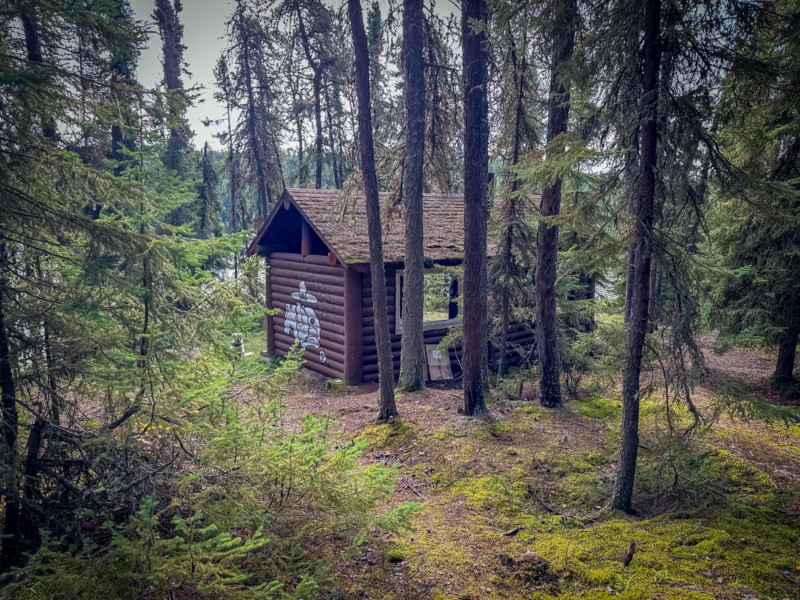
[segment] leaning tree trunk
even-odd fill
[[[425,89],[423,55],[423,0],[405,0],[403,18],[403,55],[405,71],[406,137],[406,147],[404,183],[405,217],[405,260],[403,282],[401,360],[399,387],[407,392],[424,388],[424,349],[423,326],[424,278],[423,215],[423,174],[425,123]]]
[[[465,124],[464,166],[464,260],[463,327],[463,386],[466,415],[476,415],[486,411],[484,396],[487,366],[487,245],[488,181],[488,124],[486,35],[484,30],[474,31],[473,25],[487,23],[488,11],[485,0],[464,0],[462,6],[462,42]]]
[[[658,84],[660,60],[659,38],[660,30],[660,0],[645,3],[644,16],[644,47],[642,59],[643,93],[640,114],[642,125],[640,131],[640,156],[636,202],[635,249],[633,295],[631,306],[631,319],[626,350],[626,362],[623,377],[623,417],[619,468],[611,504],[613,508],[630,512],[639,442],[638,434],[640,375],[644,343],[647,329],[655,189],[655,176],[657,148]]]
[[[786,307],[786,320],[784,329],[781,335],[780,340],[777,363],[773,378],[774,382],[779,384],[788,382],[792,380],[796,353],[796,349],[800,335],[800,292],[792,295]]]
[[[364,27],[360,0],[348,0],[348,14],[352,31],[355,59],[355,76],[358,110],[358,127],[359,143],[366,200],[366,208],[368,225],[374,321],[379,370],[380,406],[379,420],[387,420],[397,415],[394,394],[393,358],[391,352],[387,305],[386,279],[383,256],[380,211],[372,132],[369,72],[369,59],[366,33]]]
[[[547,220],[540,220],[538,225],[537,248],[537,262],[535,276],[537,333],[537,350],[539,361],[541,404],[546,407],[556,407],[561,405],[559,354],[557,334],[555,285],[558,244],[558,226],[549,224]],[[577,9],[575,0],[559,0],[556,8],[551,75],[547,140],[548,144],[567,131],[569,108],[569,91],[563,79],[564,66],[571,58],[574,46],[574,32]],[[544,189],[541,201],[541,215],[546,218],[558,215],[560,210],[562,181],[557,177],[553,183]]]

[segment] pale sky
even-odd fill
[[[191,77],[184,76],[184,86],[189,87],[194,85],[201,86],[199,102],[189,108],[187,116],[195,136],[194,145],[199,148],[207,141],[214,147],[219,148],[219,144],[212,136],[218,129],[213,126],[207,127],[202,124],[203,119],[221,119],[225,114],[224,107],[213,99],[214,80],[213,69],[224,47],[225,24],[232,11],[232,3],[228,0],[183,0],[183,9],[179,16],[184,26],[183,44],[187,47],[184,55]],[[149,47],[142,52],[138,67],[138,79],[144,86],[153,87],[158,85],[162,77],[161,50],[157,27],[152,18],[154,0],[130,0],[137,20],[146,22],[151,33]]]

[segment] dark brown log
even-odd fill
[[[318,302],[315,307],[319,306],[323,307],[334,306],[342,310],[344,305],[343,289],[332,291],[326,291],[319,289],[320,286],[316,285],[312,282],[308,282],[306,288],[307,292],[313,294]],[[291,295],[297,292],[300,284],[291,286],[283,285],[278,285],[274,281],[272,286],[274,298],[280,296],[282,302],[287,302],[294,303],[298,301]]]
[[[334,323],[327,319],[321,320],[322,334],[331,337],[344,344],[345,329],[343,320],[345,319],[341,318],[342,323]],[[284,331],[285,319],[283,315],[279,314],[274,317],[275,323],[275,331]]]
[[[330,269],[331,265],[329,264],[327,255],[313,255],[303,256],[299,254],[282,252],[274,252],[269,256],[272,259],[289,263],[294,263],[298,262],[306,264],[312,264],[326,267]]]
[[[344,368],[345,361],[345,357],[341,350],[343,346],[336,346],[332,347],[324,342],[317,348],[309,347],[304,351],[308,353],[307,360],[311,357],[314,361],[318,361],[320,350],[324,351],[326,356],[326,362]],[[289,336],[281,333],[276,333],[276,343],[286,348],[290,348],[294,344],[295,340]]]
[[[335,378],[342,378],[343,369],[342,365],[331,365],[320,363],[317,361],[307,360],[303,365],[307,368],[320,373],[328,377]],[[278,345],[278,350],[284,354],[288,353],[289,348],[281,344]]]
[[[302,279],[307,282],[312,281],[332,286],[337,286],[343,289],[344,283],[344,274],[318,273],[312,273],[309,271],[297,271],[303,267],[297,267],[293,270],[289,270],[283,267],[273,266],[270,270],[270,274],[277,279],[284,280],[283,286],[290,282],[293,285]]]
[[[268,314],[266,318],[266,347],[269,355],[275,355],[275,338],[274,340],[275,322],[274,315]],[[273,278],[268,259],[267,261],[266,288],[266,308],[271,310],[274,306],[274,302],[272,294],[272,282]]]

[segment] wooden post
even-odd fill
[[[360,385],[363,381],[363,332],[362,309],[362,274],[348,267],[345,271],[345,351],[344,355],[345,363],[343,378],[348,385]]]
[[[311,250],[310,247],[311,243],[310,234],[310,226],[304,218],[301,222],[301,252],[302,256],[307,256],[311,254]]]
[[[267,351],[269,355],[274,355],[276,351],[275,345],[274,324],[274,316],[268,313],[266,320]],[[267,270],[266,275],[266,295],[265,304],[267,309],[273,308],[272,299],[272,288],[270,270],[270,261],[267,256],[266,261]]]

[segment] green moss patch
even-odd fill
[[[598,419],[621,416],[622,408],[621,402],[602,397],[593,397],[588,399],[570,401],[570,406],[575,406],[580,413],[587,418]]]
[[[415,432],[414,426],[406,420],[397,418],[385,423],[371,423],[365,426],[362,432],[354,438],[354,442],[359,442],[366,441],[369,450],[396,450],[410,442]]]

